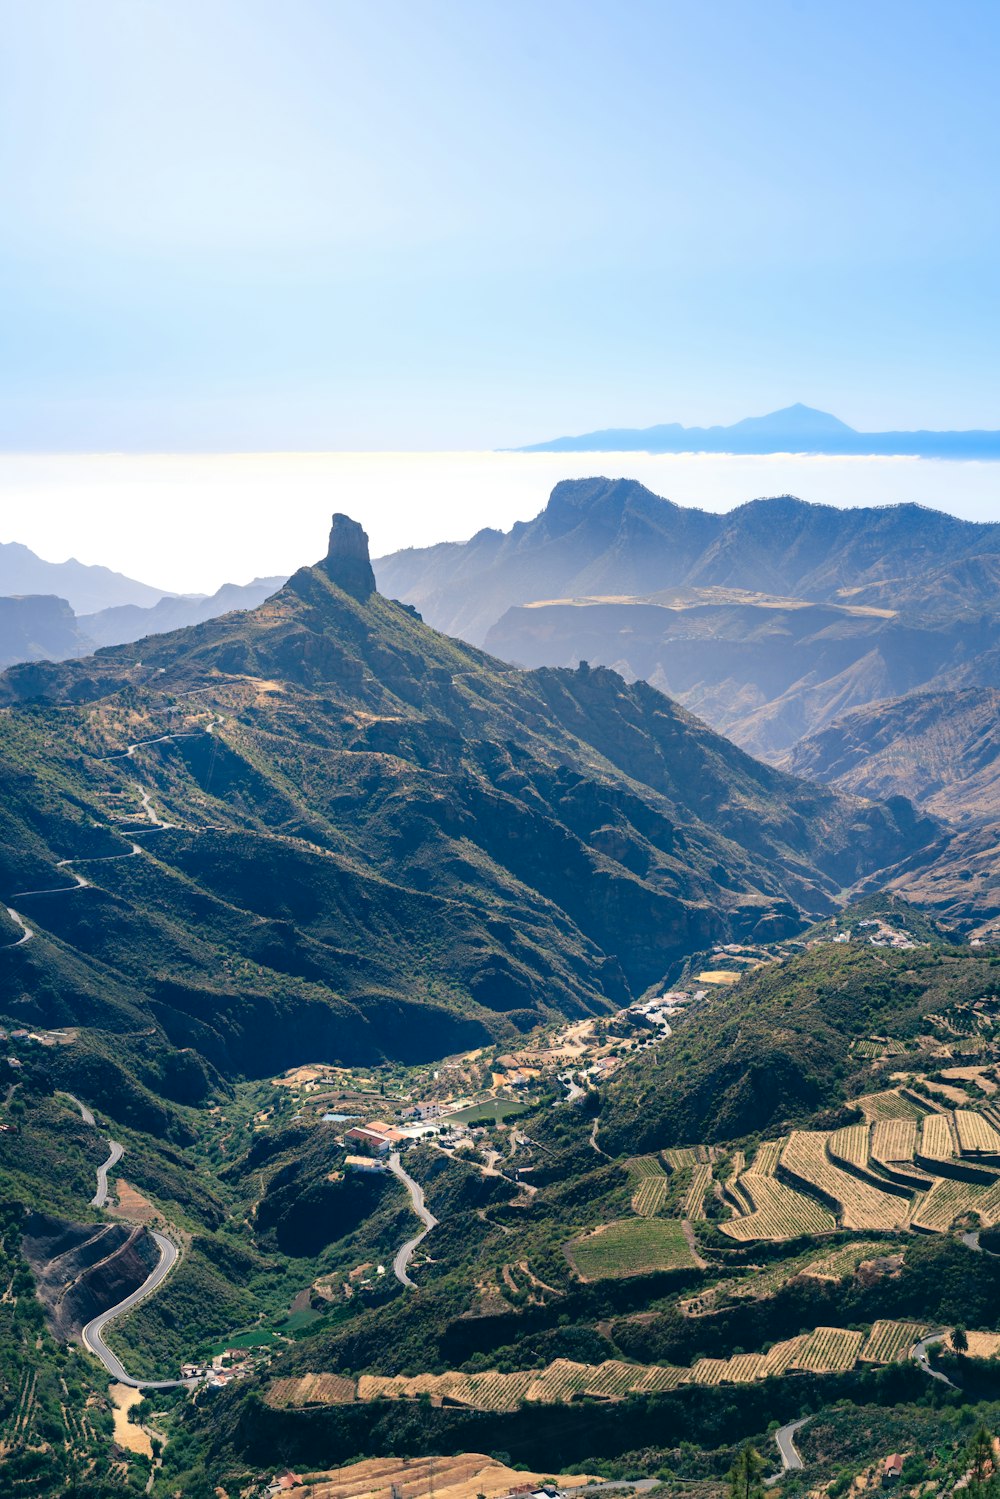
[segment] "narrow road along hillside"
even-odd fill
[[[803,1461],[794,1443],[794,1436],[811,1418],[807,1416],[786,1424],[775,1431],[774,1435],[782,1465],[782,1470],[770,1476],[764,1480],[766,1486],[771,1487],[779,1482],[784,1471],[803,1469]]]
[[[130,1310],[154,1291],[170,1272],[178,1257],[177,1247],[165,1236],[157,1232],[151,1232],[160,1252],[160,1261],[140,1287],[119,1303],[91,1320],[82,1330],[83,1343],[102,1363],[110,1375],[121,1383],[137,1389],[164,1389],[196,1385],[198,1380],[175,1380],[157,1381],[136,1379],[129,1375],[119,1359],[106,1345],[103,1338],[103,1329],[114,1319]]]
[[[134,1292],[90,1321],[82,1330],[81,1336],[85,1346],[98,1358],[112,1377],[122,1383],[138,1389],[164,1389],[182,1386],[193,1387],[198,1380],[174,1380],[158,1381],[138,1380],[128,1375],[119,1359],[106,1345],[103,1339],[103,1329],[113,1320],[131,1309],[155,1290],[170,1272],[178,1258],[178,1250],[171,1240],[161,1233],[150,1231],[159,1251],[159,1261],[148,1277]],[[97,1189],[90,1205],[101,1208],[106,1206],[108,1191],[108,1173],[122,1158],[124,1151],[122,1144],[108,1139],[109,1156],[96,1170]],[[95,1126],[96,1121],[91,1110],[74,1095],[64,1092],[60,1094],[78,1109],[84,1124]]]
[[[438,1221],[425,1205],[423,1188],[403,1169],[398,1152],[393,1151],[389,1159],[389,1170],[407,1187],[413,1211],[425,1226],[421,1232],[403,1244],[396,1254],[393,1265],[394,1276],[405,1286],[416,1289],[415,1283],[406,1271],[415,1250],[432,1228],[438,1225]]]
[[[91,1201],[91,1206],[102,1208],[106,1205],[108,1193],[108,1172],[121,1160],[123,1153],[123,1146],[117,1142],[109,1139],[110,1152],[105,1162],[97,1167],[97,1191]]]
[[[30,928],[18,912],[9,907],[5,907],[8,915],[21,929],[22,935],[12,943],[5,944],[5,947],[10,949],[21,946],[31,940],[35,935],[34,930]]]

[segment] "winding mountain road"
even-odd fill
[[[942,1342],[949,1334],[950,1329],[941,1329],[927,1335],[916,1343],[911,1350],[911,1356],[923,1372],[930,1377],[954,1389],[958,1388],[944,1373],[931,1367],[929,1359],[928,1349],[932,1346]]]
[[[118,1357],[108,1348],[103,1339],[103,1330],[113,1320],[131,1309],[154,1291],[171,1271],[178,1258],[178,1249],[169,1238],[159,1232],[150,1231],[159,1251],[159,1261],[142,1284],[120,1302],[100,1314],[83,1327],[81,1335],[84,1344],[101,1362],[113,1379],[137,1389],[162,1389],[194,1386],[199,1380],[174,1380],[158,1381],[138,1380],[129,1375]],[[109,1154],[106,1160],[96,1168],[97,1190],[90,1206],[102,1208],[106,1206],[108,1191],[108,1173],[122,1158],[124,1149],[121,1143],[108,1139]],[[83,1122],[89,1126],[97,1125],[93,1113],[79,1098],[67,1092],[59,1094],[79,1110]]]
[[[437,1225],[438,1221],[426,1206],[422,1187],[403,1169],[398,1151],[393,1151],[389,1159],[389,1170],[407,1187],[413,1211],[425,1226],[421,1232],[403,1244],[397,1252],[393,1264],[393,1274],[406,1287],[416,1289],[416,1284],[406,1271],[415,1250],[430,1231]]]
[[[775,1431],[774,1437],[782,1463],[782,1469],[766,1478],[764,1482],[767,1487],[772,1487],[779,1482],[784,1472],[803,1469],[803,1461],[794,1443],[794,1435],[812,1418],[808,1415],[786,1424]]]
[[[16,941],[4,945],[6,949],[12,949],[23,945],[34,938],[35,934],[18,912],[10,907],[4,907],[8,915],[21,929],[22,934]]]
[[[119,1143],[109,1139],[110,1152],[105,1162],[97,1167],[97,1191],[91,1201],[91,1206],[102,1208],[106,1206],[108,1191],[108,1172],[121,1160],[123,1153],[123,1146]]]
[[[126,1298],[85,1325],[81,1334],[84,1344],[101,1362],[110,1375],[119,1382],[138,1389],[163,1389],[194,1386],[199,1380],[172,1380],[158,1381],[137,1379],[129,1375],[118,1357],[106,1345],[103,1338],[103,1330],[111,1321],[130,1310],[153,1292],[170,1272],[179,1257],[177,1247],[163,1234],[151,1231],[160,1253],[159,1262],[144,1282]]]

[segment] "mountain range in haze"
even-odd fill
[[[812,504],[787,496],[753,501],[721,515],[676,506],[632,480],[597,478],[559,483],[539,516],[508,531],[483,530],[466,543],[402,551],[375,563],[381,587],[417,607],[429,621],[524,667],[599,664],[655,686],[758,757],[858,795],[904,796],[963,830],[930,876],[903,876],[901,889],[956,916],[1000,907],[1000,883],[992,855],[1000,822],[1000,747],[991,726],[1000,684],[1000,525],[973,523],[913,504],[850,510]]]
[[[913,430],[878,432],[860,432],[830,414],[798,403],[763,416],[746,418],[728,426],[688,427],[673,422],[645,428],[612,428],[548,440],[519,448],[521,452],[640,451],[659,453],[697,452],[760,455],[790,452],[830,455],[899,456],[960,459],[1000,459],[1000,430],[933,431]]]
[[[212,595],[179,595],[161,590],[99,565],[84,564],[72,559],[59,564],[46,561],[20,543],[0,543],[0,668],[22,661],[66,659],[87,654],[96,647],[133,642],[146,636],[197,623],[235,609],[253,608],[285,581],[283,576],[258,578],[245,585],[225,584]]]

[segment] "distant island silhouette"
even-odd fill
[[[932,458],[1000,460],[1000,430],[862,432],[852,428],[832,415],[798,403],[766,415],[744,419],[729,426],[687,427],[675,422],[644,428],[611,428],[520,447],[519,452],[637,451],[670,453],[701,452],[760,455],[788,452],[828,455],[905,456]]]

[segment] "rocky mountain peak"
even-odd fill
[[[360,524],[346,515],[337,512],[332,518],[327,555],[322,565],[332,582],[360,601],[366,600],[377,588],[370,560],[368,536]]]

